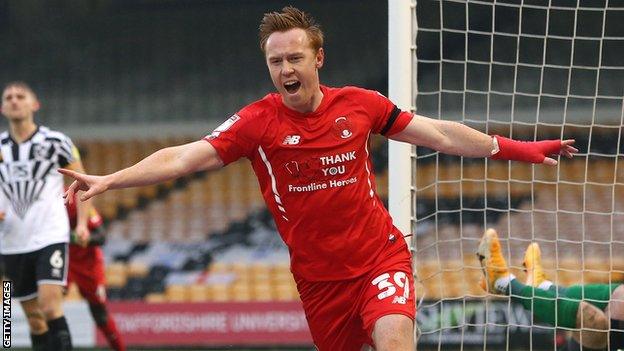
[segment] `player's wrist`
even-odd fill
[[[534,163],[543,163],[546,157],[554,154],[558,154],[561,147],[561,140],[528,141],[519,141],[497,135],[495,135],[493,141],[493,149],[491,158],[495,160],[510,160]],[[496,151],[496,147],[498,147],[498,151]]]
[[[121,183],[119,182],[117,178],[121,178],[120,173],[125,170],[120,170],[120,171],[102,176],[102,182],[100,182],[104,185],[104,189],[99,193],[109,190],[118,188],[117,184]]]

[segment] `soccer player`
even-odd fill
[[[69,247],[69,264],[68,287],[72,282],[76,284],[82,296],[87,300],[92,317],[98,328],[105,337],[112,348],[117,351],[126,351],[125,346],[112,315],[107,311],[106,302],[104,256],[101,246],[105,241],[105,235],[102,218],[95,207],[89,208],[88,227],[91,232],[87,246],[81,245],[73,231],[76,227],[77,213],[75,202],[67,203],[67,210],[72,230],[71,241]]]
[[[494,229],[488,229],[482,238],[477,252],[485,275],[480,283],[483,289],[496,294],[510,295],[512,300],[522,304],[524,308],[532,312],[535,320],[553,326],[574,329],[567,346],[569,351],[580,349],[578,345],[583,345],[583,349],[616,350],[624,348],[624,284],[597,284],[577,285],[566,287],[556,286],[546,278],[541,261],[541,253],[538,243],[533,243],[528,246],[523,262],[527,275],[525,283],[521,283],[514,275],[510,273],[502,253],[497,233]]]
[[[107,190],[154,184],[202,170],[215,170],[243,157],[248,158],[258,179],[264,199],[274,218],[279,232],[290,251],[291,265],[314,343],[319,350],[360,350],[366,344],[379,350],[413,350],[415,307],[410,253],[402,233],[392,224],[392,220],[376,193],[368,146],[370,133],[376,133],[398,140],[428,147],[456,155],[520,160],[551,165],[557,162],[548,156],[561,154],[570,157],[578,150],[572,147],[573,140],[523,143],[500,137],[492,137],[458,123],[431,119],[401,111],[392,102],[377,92],[354,87],[332,88],[319,84],[319,71],[324,63],[323,33],[310,15],[292,7],[265,14],[259,28],[260,44],[271,79],[277,91],[244,107],[202,140],[160,150],[133,166],[105,176],[84,175],[69,171],[60,171],[76,179],[65,194],[69,201],[78,190],[82,201]]]
[[[1,112],[9,122],[9,131],[0,134],[0,184],[2,201],[7,203],[1,233],[0,253],[5,265],[5,273],[13,282],[13,297],[20,302],[29,324],[33,350],[68,350],[72,349],[71,338],[62,307],[63,291],[67,277],[67,248],[70,232],[68,219],[61,196],[63,192],[63,178],[56,170],[62,167],[83,173],[83,167],[78,153],[70,138],[59,132],[34,123],[34,114],[39,110],[40,104],[33,90],[25,82],[10,82],[3,88]],[[78,207],[78,218],[76,229],[78,240],[84,245],[89,237],[86,210],[90,203],[81,203]]]

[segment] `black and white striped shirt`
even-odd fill
[[[7,214],[1,228],[0,254],[9,254],[31,252],[55,243],[67,242],[69,238],[69,228],[67,215],[62,197],[63,189],[63,177],[56,169],[69,165],[79,157],[76,149],[70,138],[63,134],[40,125],[32,136],[21,143],[16,143],[7,131],[0,134],[0,183],[2,202],[1,209]]]

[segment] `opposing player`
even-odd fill
[[[528,274],[524,285],[510,273],[502,253],[496,230],[490,229],[485,232],[479,246],[478,255],[485,275],[480,284],[484,289],[495,294],[510,295],[512,300],[521,303],[527,310],[531,311],[536,321],[558,327],[569,328],[572,332],[572,337],[567,346],[570,351],[579,349],[578,345],[584,345],[584,349],[615,350],[624,348],[624,284],[598,284],[576,285],[568,287],[555,286],[551,281],[547,280],[541,262],[541,253],[538,243],[528,245],[523,264]]]
[[[410,252],[401,232],[393,226],[392,220],[376,194],[368,146],[370,133],[378,133],[397,140],[425,146],[456,155],[521,160],[552,165],[557,162],[548,156],[561,154],[570,157],[577,151],[571,145],[574,140],[522,143],[499,137],[494,138],[458,123],[436,120],[401,111],[385,97],[376,92],[354,87],[332,88],[319,84],[319,71],[324,63],[323,32],[309,15],[293,7],[285,7],[282,11],[265,14],[259,27],[260,43],[271,79],[277,91],[241,109],[203,140],[160,150],[133,166],[106,176],[94,176],[62,171],[76,179],[65,195],[70,200],[76,190],[86,191],[79,197],[84,200],[110,189],[153,184],[202,170],[215,170],[243,157],[249,159],[260,184],[264,199],[274,218],[281,236],[290,249],[291,265],[315,345],[321,350],[361,350],[364,345],[374,346],[378,350],[413,350],[415,309]]]
[[[13,282],[13,297],[20,302],[28,321],[33,350],[70,350],[72,346],[70,333],[62,308],[63,290],[67,277],[67,247],[70,233],[67,215],[60,195],[63,193],[63,178],[56,170],[62,167],[83,173],[82,164],[78,153],[70,138],[59,132],[34,124],[34,114],[39,110],[40,104],[33,90],[24,82],[11,82],[6,85],[2,94],[2,113],[9,121],[9,131],[0,134],[0,179],[1,195],[7,204],[1,234],[0,252],[5,265],[5,273]],[[77,235],[80,242],[85,244],[89,236],[86,211],[90,203],[81,203],[78,207]]]
[[[69,246],[69,267],[68,286],[72,283],[76,284],[80,293],[88,303],[91,315],[97,327],[107,340],[110,347],[117,351],[126,351],[125,345],[112,316],[107,309],[106,300],[104,256],[101,246],[105,241],[105,234],[103,226],[103,219],[94,207],[89,210],[88,225],[90,236],[87,246],[80,243],[73,231],[76,226],[77,215],[76,202],[67,203],[67,210],[72,230],[71,242]]]

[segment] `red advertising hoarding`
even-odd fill
[[[120,332],[128,345],[136,346],[191,345],[217,346],[228,345],[312,345],[312,341],[302,307],[300,302],[282,302],[214,303],[156,303],[134,302],[110,302],[109,307],[115,319]],[[98,332],[97,345],[106,345],[104,338]]]

